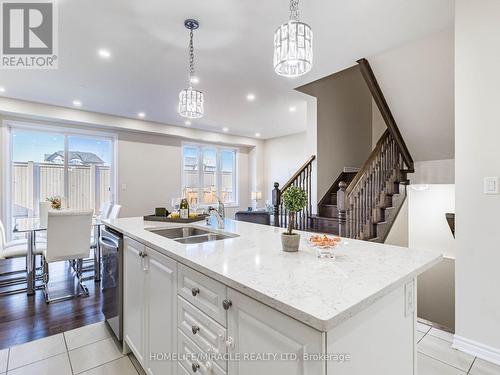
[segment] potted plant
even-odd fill
[[[295,252],[299,250],[300,234],[293,233],[295,222],[296,213],[302,210],[307,204],[308,199],[306,193],[300,187],[292,186],[285,190],[282,197],[285,208],[287,209],[289,213],[287,231],[281,234],[282,246],[284,252]]]

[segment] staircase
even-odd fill
[[[343,171],[335,181],[322,199],[318,202],[318,215],[310,215],[310,230],[317,232],[339,234],[339,225],[338,216],[339,212],[337,208],[337,193],[340,187],[339,186],[342,181],[349,185],[358,172],[347,172]]]
[[[384,242],[406,198],[406,188],[409,183],[408,174],[414,172],[414,163],[372,70],[366,58],[358,61],[360,70],[369,88],[373,98],[387,126],[386,130],[362,167],[358,172],[344,171],[339,175],[325,195],[318,203],[318,215],[312,215],[310,205],[301,214],[297,221],[297,229],[338,234],[345,237],[377,242]],[[274,226],[286,226],[287,216],[280,199],[282,192],[289,186],[304,186],[304,176],[307,176],[306,186],[310,202],[312,157],[280,190],[276,182],[273,194],[274,216]]]
[[[384,242],[406,197],[406,188],[409,182],[407,176],[411,169],[406,165],[398,144],[388,129],[384,133],[361,170],[357,174],[353,180],[349,183],[343,181],[339,183],[339,188],[337,192],[338,232],[341,236],[377,242]]]

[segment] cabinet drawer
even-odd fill
[[[213,362],[206,359],[201,349],[190,339],[185,335],[182,331],[178,330],[178,349],[179,361],[185,369],[189,369],[191,373],[195,372],[202,375],[225,375],[226,371],[222,370],[218,365]]]
[[[226,328],[226,311],[221,304],[226,297],[226,286],[200,273],[180,264],[178,265],[178,294],[183,297]]]
[[[226,329],[188,302],[183,298],[178,296],[178,326],[180,330],[196,344],[197,344],[204,353],[213,353],[218,356],[223,356],[226,352],[225,340],[226,336]],[[224,369],[227,369],[227,362],[222,358],[216,358],[216,363]]]

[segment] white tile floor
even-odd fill
[[[122,354],[113,340],[104,323],[94,324],[6,349],[0,351],[0,375],[6,374],[11,375],[74,375],[78,374],[93,375],[137,375],[138,373],[129,357]]]
[[[418,355],[417,361],[418,371],[418,375],[500,375],[500,366],[492,364],[470,355],[451,348],[453,335],[447,332],[436,329],[421,323],[417,323]]]
[[[0,374],[15,375],[74,375],[78,374],[93,375],[138,375],[129,357],[122,355],[109,333],[104,323],[98,323],[0,351]],[[418,323],[418,375],[500,375],[500,367],[451,348],[452,335],[423,324]]]

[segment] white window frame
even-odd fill
[[[13,172],[12,160],[13,158],[12,141],[12,130],[15,129],[51,133],[55,133],[64,136],[65,161],[64,164],[65,171],[64,182],[64,191],[66,197],[69,190],[69,180],[67,175],[68,171],[67,148],[68,137],[73,136],[93,138],[98,138],[111,140],[112,145],[111,176],[112,185],[110,194],[112,202],[117,202],[117,192],[118,172],[117,168],[118,154],[118,148],[117,144],[118,138],[117,134],[113,133],[83,129],[76,129],[61,125],[51,125],[44,123],[19,121],[15,120],[6,120],[1,123],[2,133],[2,147],[5,151],[2,156],[3,160],[3,172],[1,177],[3,184],[3,212],[1,212],[9,238],[12,232],[12,221],[11,188]]]
[[[211,205],[207,203],[202,203],[203,199],[203,196],[201,188],[203,187],[203,150],[208,149],[216,150],[216,172],[215,176],[216,186],[216,194],[220,197],[220,188],[222,184],[221,161],[221,151],[228,151],[234,153],[233,164],[233,187],[234,191],[233,194],[236,199],[232,202],[224,203],[226,207],[239,207],[239,191],[238,176],[239,172],[238,164],[239,152],[238,148],[205,143],[182,142],[181,147],[181,192],[183,192],[185,184],[184,161],[184,151],[185,147],[190,147],[197,148],[198,151],[197,155],[198,163],[198,182],[199,190],[198,195],[199,207],[207,207]]]

